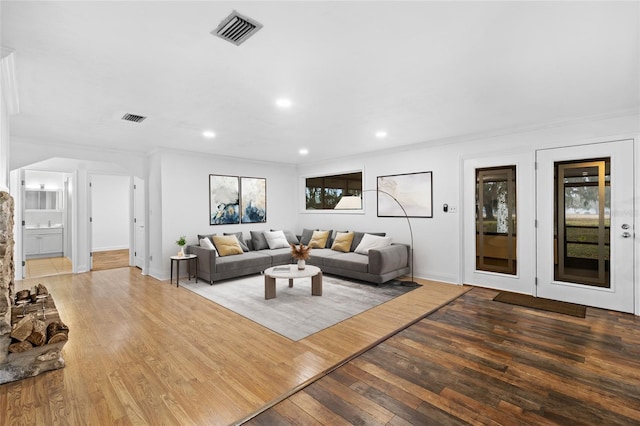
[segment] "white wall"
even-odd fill
[[[92,252],[100,251],[128,249],[130,242],[130,176],[98,175],[92,174],[90,178],[92,184],[91,188],[92,244]]]
[[[5,191],[9,186],[9,116],[7,107],[5,103],[4,96],[0,96],[0,188],[5,188]]]
[[[305,176],[334,173],[364,168],[364,189],[375,189],[377,176],[412,172],[433,171],[433,196],[434,218],[412,218],[411,222],[414,233],[414,276],[456,283],[463,283],[462,258],[462,217],[465,213],[462,208],[461,158],[483,157],[491,153],[528,152],[532,160],[535,149],[589,143],[628,138],[636,138],[636,162],[640,165],[640,157],[637,139],[640,129],[640,121],[637,114],[622,117],[581,121],[563,126],[543,128],[522,133],[475,139],[450,145],[432,146],[415,146],[410,149],[384,152],[372,155],[299,166],[298,201],[302,198]],[[405,218],[377,218],[376,213],[376,193],[364,193],[365,214],[303,213],[303,206],[298,203],[299,215],[298,224],[300,228],[312,228],[369,231],[384,231],[396,241],[409,243],[409,233]],[[518,207],[525,209],[534,209],[535,195],[531,192]],[[458,207],[458,213],[444,213],[442,207],[444,203]],[[636,184],[636,200],[640,200],[640,185]],[[638,214],[636,210],[636,223],[638,223]],[[636,262],[640,269],[640,259]]]
[[[13,50],[0,45],[0,47],[0,131],[0,187],[5,190],[9,187],[10,157],[10,128],[9,119],[10,115],[19,113],[19,104],[17,82],[15,71],[15,54]]]
[[[155,154],[151,162],[152,171],[149,176],[149,187],[150,211],[149,218],[151,262],[150,274],[158,278],[165,279],[169,277],[170,262],[169,257],[177,253],[178,247],[174,242],[182,235],[186,235],[188,245],[197,243],[197,234],[233,232],[243,231],[245,239],[250,237],[249,230],[286,229],[296,230],[297,212],[293,206],[297,187],[297,172],[294,166],[249,161],[233,158],[161,150]],[[255,177],[266,178],[267,196],[267,222],[258,224],[220,225],[209,225],[209,174]],[[158,195],[158,185],[162,186]]]

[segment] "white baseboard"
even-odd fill
[[[122,250],[129,249],[129,246],[127,245],[123,245],[125,246],[117,246],[105,247],[93,248],[92,251],[93,252],[112,251],[115,250]]]

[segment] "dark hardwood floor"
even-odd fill
[[[640,317],[588,307],[586,318],[578,318],[520,307],[492,301],[497,291],[475,288],[469,292],[351,361],[249,421],[247,425],[305,425],[320,424],[399,425],[514,424],[613,425],[640,425]]]

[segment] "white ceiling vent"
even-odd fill
[[[122,118],[122,120],[129,121],[137,123],[139,123],[146,119],[148,117],[132,114],[126,113]]]
[[[239,46],[264,26],[253,19],[240,15],[235,9],[231,14],[220,23],[216,29],[210,33]]]

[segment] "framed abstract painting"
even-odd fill
[[[240,177],[241,196],[240,203],[240,219],[241,223],[262,223],[266,222],[266,178]]]
[[[235,224],[240,224],[240,209],[239,204],[240,200],[239,193],[239,176],[234,176],[216,175],[210,174],[209,177],[210,225]]]
[[[377,177],[378,201],[377,206],[378,210],[377,213],[378,217],[406,217],[402,209],[403,207],[406,212],[406,216],[420,218],[433,218],[432,172],[421,172]],[[390,194],[393,198],[389,197]]]

